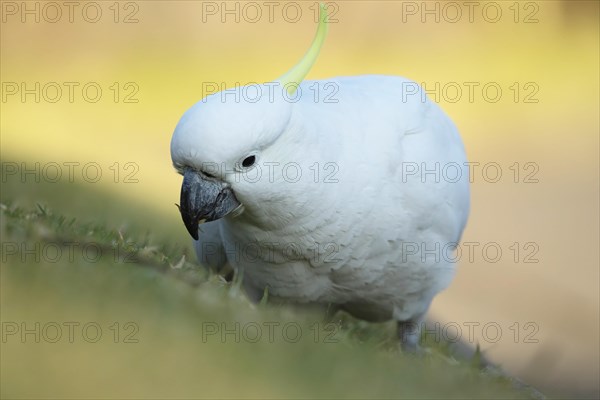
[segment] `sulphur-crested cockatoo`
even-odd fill
[[[302,81],[318,55],[327,31],[326,13],[322,7],[320,22],[313,44],[302,60],[278,81],[226,90],[204,98],[186,112],[177,125],[171,141],[171,154],[174,167],[183,177],[179,206],[184,223],[195,242],[199,261],[217,271],[232,266],[250,297],[257,300],[267,291],[270,297],[295,303],[316,304],[342,309],[360,318],[372,321],[397,320],[400,342],[405,349],[417,349],[420,323],[434,296],[449,285],[455,271],[452,252],[466,224],[469,208],[469,189],[465,153],[457,129],[439,107],[428,99],[414,82],[400,77],[382,76],[340,77],[317,81]]]

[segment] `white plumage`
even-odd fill
[[[209,96],[187,111],[175,130],[171,145],[173,164],[185,177],[182,192],[182,215],[193,235],[198,219],[214,220],[200,225],[199,239],[195,244],[200,262],[218,271],[229,263],[241,277],[250,298],[259,299],[267,286],[270,296],[295,302],[338,306],[361,318],[378,321],[393,319],[399,322],[400,338],[406,348],[415,348],[419,330],[402,330],[407,324],[420,321],[434,296],[449,285],[454,273],[450,248],[460,240],[469,212],[469,182],[463,145],[454,125],[438,106],[420,93],[413,94],[416,83],[403,78],[384,76],[360,76],[302,82],[294,102],[287,100],[276,86],[274,91],[262,84],[263,94],[259,100],[219,93]],[[338,91],[326,101],[323,95],[315,97],[315,87],[323,89],[327,83]],[[215,196],[199,199],[213,189]]]

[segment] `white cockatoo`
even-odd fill
[[[469,179],[464,148],[456,127],[438,106],[429,100],[414,82],[400,77],[384,76],[339,77],[315,81],[303,81],[319,52],[327,31],[326,14],[322,6],[319,27],[311,48],[296,66],[276,82],[235,88],[209,95],[190,108],[179,121],[171,140],[171,156],[175,168],[183,177],[179,211],[194,242],[200,263],[218,271],[230,266],[238,274],[249,297],[257,301],[267,290],[269,297],[296,303],[322,305],[345,310],[357,317],[372,321],[397,320],[400,341],[404,349],[417,349],[420,324],[434,296],[450,284],[455,268],[453,251],[461,237],[469,211]]]

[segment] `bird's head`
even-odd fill
[[[316,36],[310,48],[300,62],[278,80],[274,82],[227,90],[210,95],[198,102],[185,113],[177,125],[171,141],[171,156],[174,167],[183,177],[179,209],[188,232],[197,240],[199,223],[216,220],[231,214],[243,212],[243,198],[251,200],[253,193],[247,179],[240,179],[240,175],[246,173],[262,160],[269,161],[269,155],[275,153],[278,146],[283,145],[277,142],[288,128],[294,103],[291,99],[298,86],[315,62],[327,32],[327,18],[325,7],[321,5],[320,21]]]

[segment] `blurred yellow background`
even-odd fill
[[[320,57],[307,78],[318,79],[342,75],[379,74],[402,75],[425,85],[459,127],[471,162],[499,163],[503,176],[495,184],[477,168],[472,187],[472,211],[463,242],[498,243],[504,254],[495,264],[483,258],[480,245],[473,260],[462,260],[455,283],[435,300],[430,314],[442,323],[455,322],[463,328],[470,322],[499,324],[503,337],[494,344],[476,327],[476,339],[486,354],[529,383],[560,392],[598,394],[599,354],[599,76],[598,1],[476,2],[472,10],[462,2],[349,1],[328,3],[334,19]],[[97,162],[104,176],[94,184],[82,179],[80,167],[74,169],[76,181],[113,192],[180,220],[173,203],[178,202],[180,180],[171,167],[168,142],[182,112],[202,97],[203,82],[231,85],[274,80],[302,57],[315,32],[315,1],[277,2],[269,21],[269,7],[262,2],[151,1],[78,3],[71,17],[67,7],[61,5],[62,18],[44,2],[2,2],[1,49],[1,160],[32,163]],[[485,84],[501,88],[501,95],[482,91]],[[34,90],[39,81],[40,91],[23,95],[23,87]],[[523,262],[533,248],[535,263]],[[97,86],[103,91],[97,102],[92,102]],[[161,230],[148,216],[148,229]],[[516,242],[521,251],[517,257],[510,247]],[[138,181],[133,184],[124,182],[128,173]],[[471,99],[466,82],[475,82]],[[537,342],[523,340],[532,331]],[[537,182],[525,182],[532,171]],[[255,23],[257,9],[263,14]],[[23,4],[34,14],[24,13]],[[181,240],[187,240],[182,226]]]

